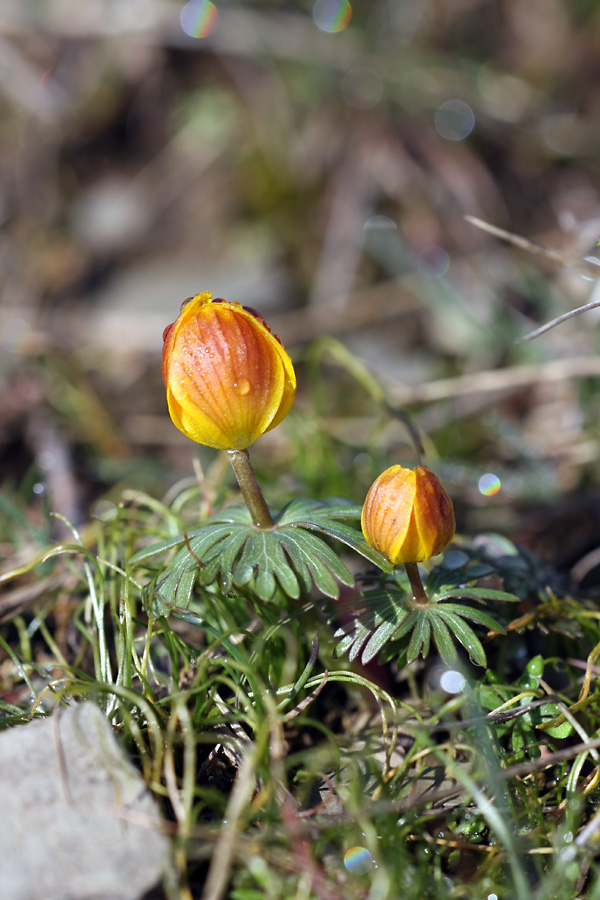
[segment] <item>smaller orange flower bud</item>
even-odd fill
[[[296,379],[292,363],[281,343],[256,311],[236,303],[212,298],[210,293],[204,292],[183,303],[178,319],[163,332],[162,370],[170,415],[175,425],[192,440],[217,449],[244,450],[263,433],[273,428],[287,415],[295,399]]]
[[[363,508],[361,520],[362,531],[368,544],[382,553],[395,565],[420,562],[438,554],[449,544],[455,533],[455,521],[452,503],[436,476],[424,465],[411,470],[395,464],[382,473],[375,481],[369,490]]]

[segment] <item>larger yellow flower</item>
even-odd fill
[[[436,476],[425,465],[410,469],[395,464],[383,472],[375,481],[369,490],[363,507],[361,523],[364,536],[368,544],[383,553],[394,565],[421,562],[441,552],[454,537],[455,521],[452,503]]]
[[[296,378],[291,360],[279,340],[256,311],[236,303],[213,298],[209,292],[196,295],[184,303],[177,321],[165,329],[162,368],[170,416],[177,427],[194,441],[218,449],[244,450],[261,435],[279,424],[290,410],[296,394]]]

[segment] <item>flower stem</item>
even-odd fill
[[[247,450],[226,450],[228,456],[246,504],[251,514],[254,525],[259,528],[268,529],[273,527],[274,523],[259,486],[251,464]]]
[[[417,563],[405,563],[405,569],[409,579],[413,595],[414,601],[418,604],[427,604],[429,600],[422,583]]]

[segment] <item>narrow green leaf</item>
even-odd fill
[[[301,596],[301,585],[296,573],[292,567],[285,561],[276,567],[275,574],[286,596],[297,599]]]
[[[288,556],[284,551],[281,541],[281,533],[277,532],[269,533],[264,531],[261,536],[263,537],[265,545],[266,561],[266,566],[270,569],[283,590],[287,596],[297,599],[300,595],[300,585],[292,567]]]
[[[552,737],[563,739],[570,736],[574,730],[569,721],[565,720],[557,703],[549,702],[532,711],[531,715],[531,719],[537,728],[543,726],[544,733]],[[551,723],[553,720],[557,720],[555,725],[546,728],[546,723]]]
[[[179,544],[183,543],[185,539],[185,535],[177,535],[177,536],[149,546],[141,549],[131,556],[127,564],[132,567],[156,555],[174,547]]]
[[[347,651],[354,641],[355,631],[347,632],[343,627],[336,630],[333,636],[335,638],[341,637],[342,639],[337,645],[335,651],[336,656],[340,656]]]
[[[431,636],[431,626],[427,612],[417,612],[416,619],[416,624],[409,643],[407,654],[407,663],[415,662],[420,652],[424,660],[428,656]]]
[[[371,635],[363,651],[361,659],[362,663],[366,664],[378,654],[383,646],[389,641],[394,633],[397,629],[398,625],[397,621],[387,621],[380,624]],[[408,611],[405,611],[405,615],[408,615]]]
[[[449,627],[451,631],[468,652],[471,659],[474,663],[483,667],[487,666],[487,658],[482,645],[472,628],[461,618],[457,615],[444,609],[444,605],[437,608],[436,612],[446,623]]]
[[[438,608],[451,612],[464,618],[468,618],[486,627],[490,630],[506,634],[505,628],[499,623],[489,614],[483,610],[475,609],[460,604],[444,603]]]
[[[463,570],[465,575],[467,576],[467,580],[470,581],[491,575],[494,571],[494,567],[487,563],[471,563]]]
[[[395,619],[397,623],[404,619],[404,614],[407,607],[404,602],[405,594],[394,589],[382,588],[364,591],[361,596],[361,603],[374,617],[378,622],[391,619]]]
[[[265,601],[271,598],[275,590],[276,584],[273,572],[274,561],[270,553],[269,539],[272,535],[256,530],[248,533],[239,563],[240,571],[244,573],[244,580],[247,576],[247,572],[251,571],[255,578],[255,588],[260,598]],[[237,567],[233,579],[239,584]]]
[[[347,568],[333,551],[324,541],[307,531],[292,526],[281,531],[280,538],[284,544],[293,566],[295,561],[295,556],[299,553],[315,584],[325,595],[335,598],[339,596],[339,588],[337,581],[349,587],[354,585],[354,578]]]
[[[336,580],[331,573],[327,566],[323,564],[321,560],[315,558],[309,565],[312,578],[318,590],[326,596],[335,599],[339,596],[339,586]]]
[[[231,531],[227,525],[241,518],[239,514],[245,511],[232,508],[229,512],[235,514],[231,516],[215,517],[208,520],[200,527],[167,539],[139,550],[128,560],[128,565],[134,566],[156,555],[186,542],[193,546],[199,538],[202,547],[218,539],[218,535],[222,535]],[[250,519],[249,523],[245,521],[243,524],[252,524]],[[246,510],[246,520],[248,515]]]
[[[272,569],[267,568],[261,570],[257,576],[255,582],[255,590],[261,600],[265,601],[271,599],[275,591],[276,585],[276,580]]]
[[[227,507],[218,513],[213,514],[207,521],[205,526],[214,523],[225,523],[252,526],[252,517],[249,511],[246,507]]]
[[[338,519],[354,519],[360,521],[362,513],[362,505],[353,504],[344,498],[330,498],[320,502],[320,504],[316,514],[325,518]]]
[[[430,595],[441,591],[455,588],[460,585],[467,586],[474,583],[477,579],[491,574],[494,570],[489,564],[471,564],[465,554],[460,553],[460,557],[465,556],[468,561],[459,567],[447,567],[447,557],[437,566],[432,569],[427,578],[425,586],[427,591]]]
[[[214,523],[200,530],[193,538],[189,536],[186,545],[180,552],[185,552],[194,558],[197,565],[199,560],[203,562],[211,559],[213,555],[220,553],[220,546],[221,542],[230,536],[235,529],[229,524]]]
[[[358,656],[363,645],[368,637],[371,629],[358,620],[355,625],[352,643],[351,644],[349,654],[349,661],[354,661]]]
[[[229,535],[221,541],[216,549],[214,548],[205,555],[206,562],[200,573],[200,582],[204,585],[212,584],[220,574],[220,588],[226,594],[231,588],[235,562],[247,539],[248,534],[247,529],[243,528]]]
[[[435,599],[442,600],[451,597],[475,599],[479,601],[490,600],[496,600],[506,602],[519,602],[520,598],[511,593],[484,588],[465,587],[460,589],[454,588],[438,591]]]
[[[394,640],[399,639],[410,632],[417,624],[419,615],[415,610],[411,610],[406,618],[402,620],[400,624],[393,635]]]
[[[242,588],[249,584],[254,575],[254,571],[253,566],[244,561],[240,560],[235,566],[233,572],[233,583],[238,587]]]
[[[493,710],[503,704],[508,698],[502,695],[498,689],[494,686],[483,684],[478,687],[478,699],[479,703],[484,709]]]
[[[338,580],[347,587],[353,587],[355,582],[354,577],[337,555],[325,542],[308,532],[304,532],[303,537],[304,544],[307,548],[311,558],[318,556],[321,561]]]
[[[313,514],[321,505],[320,501],[311,500],[306,498],[298,498],[291,501],[282,508],[275,520],[278,528],[287,525],[301,521],[304,521]]]
[[[511,742],[513,750],[518,751],[515,757],[515,761],[522,761],[525,757],[524,748],[527,748],[527,755],[531,758],[539,758],[542,754],[535,734],[532,729],[523,726],[522,722],[516,723],[513,729],[511,737]]]
[[[317,523],[321,520],[361,520],[362,507],[335,499],[328,501],[317,501],[305,499],[297,499],[292,501],[283,508],[277,518],[277,525]]]
[[[441,657],[446,664],[450,667],[456,664],[457,658],[457,653],[455,645],[448,627],[441,617],[433,613],[431,616],[431,624],[434,642]]]
[[[279,538],[282,546],[288,557],[298,579],[302,591],[307,592],[312,588],[313,583],[310,571],[307,562],[308,557],[305,554],[297,540],[295,531],[290,529],[280,531]]]
[[[154,617],[169,615],[174,609],[188,609],[194,584],[198,570],[198,566],[189,555],[186,548],[185,554],[181,552],[177,555],[171,566],[156,579],[150,598]]]
[[[296,523],[296,527],[302,526],[308,529],[315,530],[334,538],[345,544],[390,575],[394,571],[394,567],[387,558],[366,543],[361,532],[341,522],[324,522],[308,520],[302,523]]]

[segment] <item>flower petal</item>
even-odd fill
[[[413,470],[396,465],[386,470],[375,480],[366,497],[361,520],[362,529],[367,543],[382,553],[394,564],[423,561],[440,552],[453,539],[455,526],[452,504],[435,475],[422,465]]]
[[[289,411],[295,396],[296,383],[294,370],[286,351],[259,315],[237,304],[219,300],[213,301],[210,293],[198,294],[184,306],[176,323],[165,330],[165,344],[163,352],[163,376],[167,390],[169,411],[175,425],[196,442],[220,449],[245,449],[263,433],[278,424]]]

